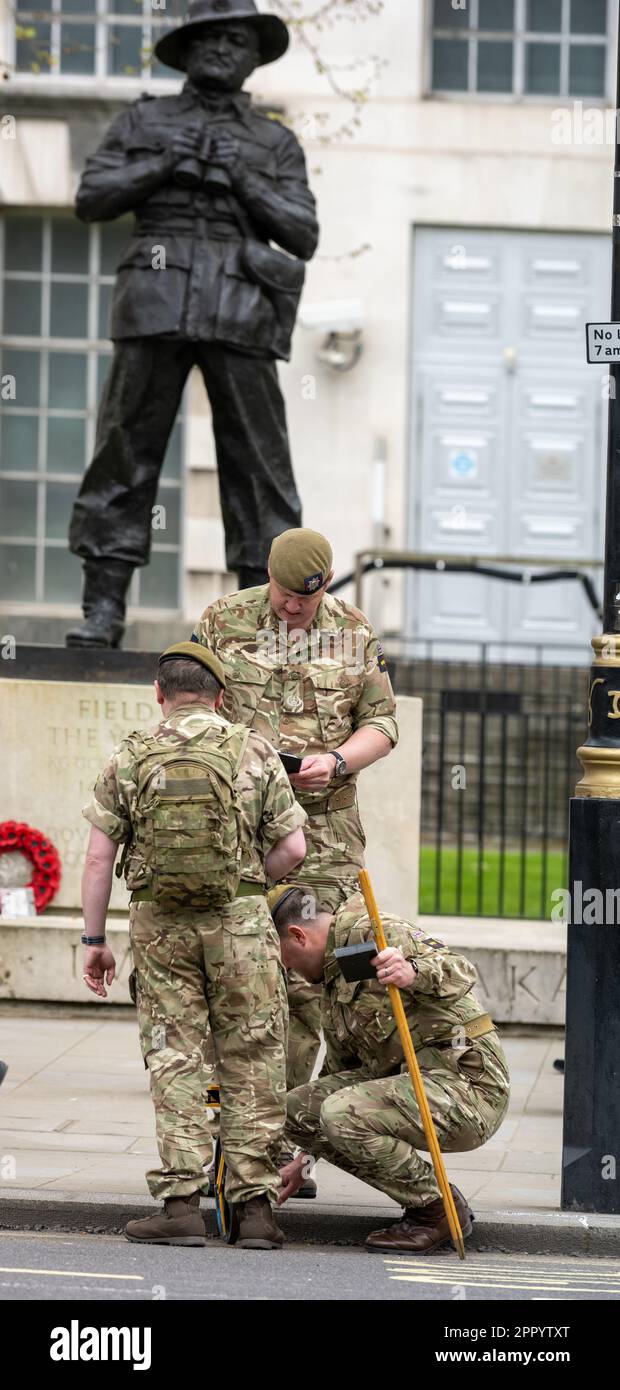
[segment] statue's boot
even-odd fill
[[[238,578],[239,590],[256,587],[266,584],[269,578],[267,569],[248,567],[241,567],[238,571]]]
[[[119,646],[125,629],[126,594],[135,566],[122,560],[85,560],[82,605],[85,620],[83,624],[67,632],[65,639],[67,647],[96,648],[114,648]]]

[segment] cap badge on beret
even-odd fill
[[[318,572],[308,577],[304,578],[303,582],[304,588],[304,592],[309,594],[315,592],[321,588],[324,582],[324,576],[322,572]]]

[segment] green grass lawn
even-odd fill
[[[485,850],[482,860],[482,899],[478,902],[479,857],[476,848],[463,848],[460,858],[460,897],[458,893],[459,855],[455,848],[442,849],[439,868],[439,899],[436,894],[437,850],[430,846],[422,846],[420,850],[420,888],[419,911],[426,914],[444,913],[514,917],[549,918],[553,907],[550,895],[555,889],[565,887],[567,879],[566,854],[559,851],[548,851],[544,861],[545,881],[543,890],[543,854],[539,851],[528,851],[522,859],[520,851],[505,851],[503,884],[500,883],[500,852],[492,849]],[[523,900],[521,883],[522,871],[524,875]]]

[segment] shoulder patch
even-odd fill
[[[380,641],[377,644],[378,666],[379,670],[383,672],[387,672],[387,663],[383,647]]]

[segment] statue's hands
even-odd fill
[[[214,135],[210,150],[210,162],[225,169],[233,178],[240,170],[240,164],[241,146],[239,141],[233,134],[223,131]]]
[[[190,125],[176,133],[172,141],[169,152],[173,167],[187,158],[196,155],[199,149],[204,131],[200,124]]]

